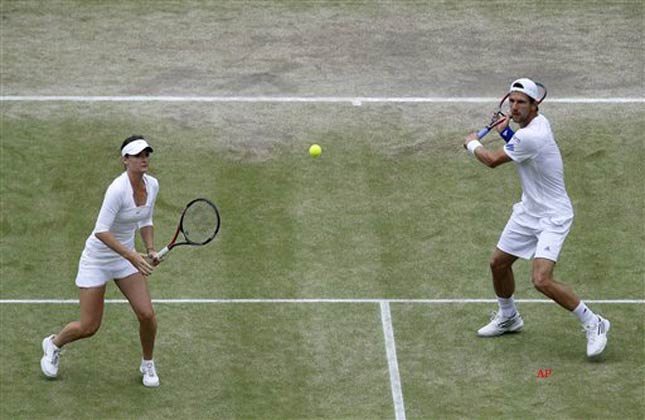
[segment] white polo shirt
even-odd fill
[[[539,218],[548,217],[554,224],[561,224],[573,218],[573,210],[571,202],[565,188],[563,164],[560,152],[554,137],[548,120],[542,115],[538,115],[525,127],[518,130],[510,141],[505,145],[504,150],[513,161],[517,168],[522,188],[522,194],[521,203],[515,204],[522,208],[526,213]]]
[[[94,234],[109,231],[114,235],[117,240],[130,249],[134,249],[135,243],[135,233],[140,228],[153,225],[153,210],[159,188],[157,179],[144,173],[143,178],[147,192],[147,202],[142,206],[136,206],[134,199],[134,192],[126,171],[111,183],[107,190],[93,231],[86,241],[83,257],[94,259],[112,259],[120,256],[101,241]]]

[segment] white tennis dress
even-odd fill
[[[120,279],[132,275],[138,271],[131,263],[110,248],[94,235],[97,233],[110,231],[120,243],[133,250],[135,246],[135,234],[140,228],[153,225],[153,210],[159,188],[157,179],[144,173],[143,178],[147,192],[147,200],[144,206],[136,206],[134,199],[134,192],[126,171],[111,183],[107,190],[93,231],[86,241],[80,260],[76,283],[77,287],[98,287],[103,285],[111,279]]]
[[[499,240],[498,248],[505,252],[526,259],[535,258],[544,258],[556,261],[572,224],[574,215],[572,204],[565,188],[563,164],[560,152],[554,137],[548,120],[543,115],[538,115],[525,127],[518,130],[510,141],[505,145],[504,150],[516,165],[522,188],[522,200],[513,206],[513,212]]]

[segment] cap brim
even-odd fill
[[[126,145],[122,150],[122,156],[131,155],[137,155],[145,150],[149,150],[150,152],[154,151],[152,147],[143,139],[138,139]]]

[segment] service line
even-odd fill
[[[450,103],[454,104],[465,103],[497,103],[500,99],[496,97],[461,97],[457,96],[435,97],[402,97],[342,96],[208,96],[185,96],[165,95],[161,96],[133,95],[81,95],[7,95],[0,97],[0,102],[168,102],[178,102],[237,103],[346,103],[358,106],[369,103]],[[573,104],[640,104],[645,103],[644,97],[556,97],[547,99],[549,103]]]

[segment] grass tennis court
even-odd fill
[[[67,346],[57,381],[45,381],[38,366],[41,339],[77,316],[77,304],[0,304],[0,418],[395,418],[395,412],[380,300],[494,298],[487,261],[521,190],[512,164],[491,171],[476,163],[463,151],[460,139],[487,119],[492,103],[299,103],[42,102],[0,101],[1,299],[77,299],[74,277],[83,244],[93,225],[107,184],[121,171],[117,148],[128,134],[145,134],[155,148],[151,172],[161,183],[154,221],[158,248],[171,237],[181,206],[196,196],[208,196],[220,206],[223,229],[213,243],[202,249],[177,249],[150,279],[154,299],[264,299],[260,302],[156,303],[159,330],[155,356],[162,385],[157,391],[141,387],[137,369],[140,358],[136,319],[126,303],[107,303],[103,325],[95,337]],[[494,2],[487,8],[476,3],[321,3],[271,2],[261,9],[256,2],[160,2],[153,11],[133,3],[53,2],[39,8],[37,2],[2,2],[2,95],[155,95],[392,96],[495,97],[518,72],[543,79],[553,97],[643,97],[642,70],[643,6],[637,2],[591,2],[575,7],[579,20],[571,17],[572,5],[546,2],[544,10],[527,1],[520,36],[539,29],[538,56],[509,61],[503,69],[491,55],[474,67],[465,43],[475,27],[481,48],[496,39],[508,2]],[[586,360],[584,335],[574,317],[551,303],[519,303],[526,329],[520,334],[488,340],[475,337],[495,304],[393,302],[389,304],[406,418],[643,418],[645,310],[643,303],[593,303],[589,306],[612,321],[608,351],[598,363]],[[644,103],[571,104],[546,102],[540,109],[551,121],[564,159],[567,185],[577,216],[555,273],[585,300],[645,299],[645,191],[642,186],[645,121]],[[542,299],[530,284],[528,262],[517,262],[517,298]],[[306,152],[311,143],[322,144],[323,155],[314,161]],[[585,48],[567,61],[566,49],[583,41]],[[68,42],[61,36],[67,24],[79,32]],[[101,72],[101,53],[118,58]],[[304,299],[358,299],[338,302],[295,302]],[[560,34],[547,37],[548,29],[568,22]],[[111,283],[106,298],[123,298]],[[539,369],[553,370],[550,378],[538,378]]]

